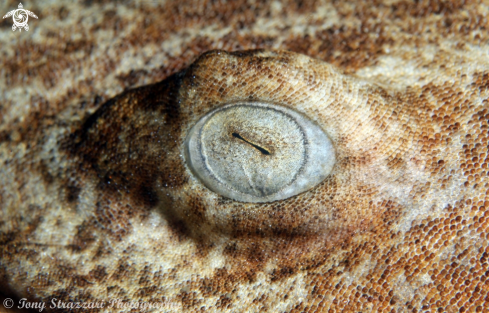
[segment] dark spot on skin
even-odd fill
[[[12,28],[12,17],[10,17],[6,19],[2,19],[0,22],[0,28]]]
[[[84,5],[88,7],[93,6],[99,4],[103,4],[110,3],[110,1],[104,0],[85,0],[83,1],[83,5]]]
[[[418,17],[426,17],[432,15],[447,14],[452,14],[462,9],[467,1],[460,1],[460,0],[445,2],[447,1],[433,0],[431,1],[420,1],[415,3],[407,1],[401,1],[396,3],[392,5],[392,11],[395,16],[403,17],[407,15]]]
[[[131,70],[130,72],[126,74],[118,75],[117,78],[118,79],[122,82],[125,88],[129,88],[133,87],[137,84],[139,83],[140,79],[141,79],[148,75],[148,72],[145,70]]]
[[[8,140],[10,140],[10,135],[8,131],[0,131],[0,144]]]
[[[93,103],[95,107],[99,105],[103,100],[104,99],[100,96],[98,95],[94,97]]]
[[[293,268],[289,267],[282,267],[284,268],[274,269],[270,275],[270,277],[271,281],[275,281],[283,279],[288,277],[294,274],[295,272],[295,270]]]
[[[0,233],[0,245],[5,245],[15,240],[19,234],[18,232],[10,231],[11,232]]]
[[[193,238],[197,241],[203,242],[202,233],[196,231],[199,227],[192,227],[192,225],[188,225],[182,215],[190,215],[189,218],[195,221],[202,221],[202,213],[194,213],[194,211],[188,211],[181,208],[179,204],[170,197],[171,196],[163,195],[161,197],[160,211],[171,226],[170,228],[177,240],[182,241],[189,238]],[[193,199],[195,211],[199,211],[206,210],[201,200],[197,198]]]
[[[157,292],[160,287],[155,285],[153,285],[153,286],[141,288],[135,293],[136,297],[140,298],[138,299],[143,299],[149,297]]]
[[[138,191],[137,194],[139,196],[140,202],[144,203],[147,207],[152,208],[156,206],[158,204],[159,200],[157,194],[150,186],[146,185],[142,185]]]
[[[79,201],[78,200],[78,198],[81,191],[81,188],[80,188],[76,186],[67,186],[66,189],[66,200],[71,203]]]
[[[489,73],[485,72],[478,72],[474,74],[474,81],[472,84],[474,87],[478,88],[480,92],[482,92],[488,89],[489,89]]]
[[[93,280],[97,281],[101,281],[106,278],[108,274],[107,274],[105,266],[97,265],[97,267],[89,272],[89,277]]]
[[[63,6],[58,9],[58,15],[60,20],[64,20],[65,19],[69,16],[70,12],[65,6]]]
[[[90,282],[89,277],[84,276],[80,275],[73,275],[71,278],[72,285],[78,287],[85,288],[93,284],[94,283]]]
[[[96,238],[95,234],[93,232],[94,223],[85,221],[81,225],[77,227],[77,231],[74,237],[71,247],[74,252],[80,252],[91,246],[95,242]]]
[[[125,279],[125,277],[131,276],[136,272],[135,268],[123,260],[120,260],[117,268],[113,274],[111,276],[111,280],[120,281],[121,281]]]

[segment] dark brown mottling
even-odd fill
[[[488,139],[489,135],[489,7],[485,1],[216,1],[140,2],[82,1],[70,3],[22,3],[40,19],[29,19],[29,32],[11,32],[11,18],[0,22],[0,290],[4,297],[49,302],[53,299],[87,303],[105,300],[105,309],[73,310],[80,312],[115,312],[108,301],[164,303],[156,312],[223,312],[489,312],[489,223]],[[183,142],[190,128],[206,113],[228,102],[257,100],[271,102],[297,110],[316,122],[331,137],[339,159],[331,175],[316,188],[294,197],[271,203],[240,203],[222,197],[208,190],[192,175],[183,158]],[[2,14],[18,7],[15,1],[0,4]],[[45,309],[49,312],[69,312],[65,309]]]

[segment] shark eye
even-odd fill
[[[320,127],[299,113],[285,107],[259,102],[227,104],[203,116],[190,131],[185,142],[185,156],[187,164],[195,175],[211,190],[225,197],[244,202],[269,202],[288,198],[313,188],[322,181],[331,171],[335,162],[335,153],[331,141]]]

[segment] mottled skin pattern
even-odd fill
[[[5,296],[41,301],[57,300],[91,302],[113,299],[167,303],[163,311],[223,311],[318,312],[322,311],[473,312],[489,310],[489,228],[488,129],[489,111],[488,4],[480,1],[399,1],[304,3],[195,2],[114,4],[94,1],[67,5],[22,3],[39,16],[28,32],[12,33],[10,21],[3,21],[0,30],[0,285]],[[183,160],[183,142],[190,127],[205,113],[227,102],[260,100],[286,106],[306,115],[326,131],[335,145],[338,161],[331,175],[318,187],[292,198],[267,204],[246,204],[225,199],[205,188],[191,173]],[[16,1],[0,5],[1,13],[17,7]],[[246,50],[260,48],[267,50],[230,53],[206,50]]]

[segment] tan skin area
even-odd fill
[[[160,6],[95,3],[90,6],[82,3],[67,7],[26,7],[40,17],[14,42],[9,23],[1,31],[2,75],[0,130],[0,278],[4,296],[48,302],[52,299],[88,302],[122,299],[126,301],[165,302],[175,311],[350,311],[454,312],[487,310],[487,259],[488,173],[489,65],[483,56],[487,48],[487,6],[474,2],[341,3],[309,4],[169,4]],[[283,105],[310,117],[331,137],[338,156],[333,173],[316,188],[289,199],[265,204],[242,203],[223,198],[202,185],[185,164],[182,145],[190,128],[209,111],[229,102],[258,100]],[[265,49],[230,53],[225,51]],[[41,39],[32,36],[36,28]]]

